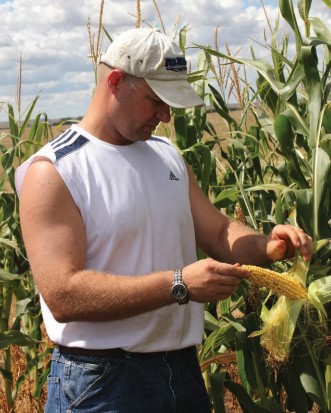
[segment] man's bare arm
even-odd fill
[[[121,319],[174,303],[170,293],[173,277],[172,269],[152,274],[130,276],[97,272],[92,269],[85,269],[85,260],[86,240],[82,218],[70,194],[60,176],[51,162],[46,160],[39,160],[29,167],[25,177],[20,197],[20,215],[24,240],[34,278],[43,297],[56,320],[60,322],[81,321],[99,321]],[[193,263],[183,269],[183,278],[188,287],[190,300],[203,302],[212,301],[229,296],[247,273],[243,270],[232,265],[225,265],[213,260],[205,260],[201,262]]]
[[[187,166],[190,182],[190,196],[191,208],[194,220],[197,245],[212,258],[223,262],[262,265],[281,259],[293,257],[295,248],[299,249],[306,260],[311,259],[312,247],[312,239],[299,228],[288,225],[276,225],[268,236],[258,233],[249,227],[233,221],[216,209],[210,202],[200,189],[191,169]]]

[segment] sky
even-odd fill
[[[45,112],[49,119],[83,116],[90,102],[95,82],[92,62],[89,57],[90,51],[87,24],[90,20],[91,33],[96,33],[100,11],[100,2],[96,0],[0,0],[0,17],[1,25],[0,48],[0,121],[7,121],[6,103],[12,104],[17,114],[17,86],[20,56],[22,61],[21,115],[35,97],[39,95],[35,113]],[[228,46],[232,54],[238,53],[239,57],[248,57],[251,45],[259,58],[271,54],[258,44],[265,44],[265,37],[270,40],[270,32],[265,13],[273,28],[279,12],[277,0],[263,0],[264,10],[260,0],[140,0],[141,27],[151,26],[166,30],[167,34],[172,35],[177,21],[179,29],[188,24],[190,28],[187,37],[187,46],[196,44],[215,46],[215,31],[218,26],[218,44],[221,51],[225,52],[224,45]],[[120,33],[136,26],[137,0],[104,0],[103,24],[113,38]],[[320,0],[312,0],[311,16],[319,17],[331,28],[331,10]],[[105,51],[109,43],[107,37],[103,35],[101,52]],[[282,17],[280,33],[290,32]],[[190,49],[187,55],[191,60],[194,69],[194,49]]]

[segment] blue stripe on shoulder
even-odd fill
[[[78,132],[72,131],[72,129],[69,129],[63,133],[59,136],[50,142],[50,143],[54,150],[56,147],[56,145],[60,144],[62,141],[66,139],[69,134],[71,138],[72,137]]]
[[[53,147],[53,150],[56,150],[56,148],[68,142],[76,135],[77,135],[77,132],[73,131],[72,130],[70,134],[66,133],[60,136],[58,139],[51,142],[51,146]]]
[[[81,135],[74,140],[74,141],[67,145],[59,149],[54,151],[56,158],[57,161],[69,154],[78,150],[90,141],[85,137]]]

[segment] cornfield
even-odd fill
[[[331,105],[331,32],[321,19],[310,16],[311,0],[297,0],[297,10],[292,0],[279,0],[280,18],[287,22],[294,40],[296,52],[293,58],[288,56],[289,34],[279,38],[279,18],[275,23],[268,48],[270,55],[266,60],[256,59],[253,47],[250,59],[231,54],[227,45],[221,50],[215,29],[215,47],[200,45],[196,68],[188,75],[192,85],[208,104],[208,108],[172,109],[172,124],[159,126],[157,134],[170,136],[192,169],[202,189],[216,207],[234,219],[267,235],[275,225],[287,223],[302,227],[314,240],[314,250],[312,260],[306,264],[298,252],[294,259],[273,263],[268,270],[290,277],[281,289],[275,288],[280,278],[274,278],[270,284],[245,281],[229,299],[206,305],[204,339],[199,349],[199,359],[214,413],[232,412],[263,413],[316,412],[331,413]],[[4,412],[42,412],[47,391],[45,387],[53,345],[44,331],[38,293],[32,277],[22,241],[14,181],[15,168],[54,136],[65,126],[51,127],[45,113],[34,114],[38,96],[32,101],[22,120],[10,103],[0,102],[0,107],[7,109],[9,130],[0,133],[1,164],[0,197],[0,363],[1,379],[0,410]],[[99,30],[94,36],[88,23],[92,64],[95,71],[103,33],[111,42],[111,37],[102,23],[103,2],[101,0]],[[289,279],[296,280],[306,293],[301,296],[287,295]],[[181,49],[185,50],[188,27],[175,28]],[[248,84],[245,76],[239,76],[249,67],[256,71],[256,85]],[[235,97],[238,103],[240,116],[235,116],[229,105],[230,96]],[[141,26],[140,4],[137,0],[137,27]],[[258,280],[267,273],[265,269],[259,269]],[[326,13],[330,11],[331,4],[325,0]],[[155,5],[162,26],[161,11]]]

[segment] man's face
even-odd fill
[[[170,107],[157,96],[143,79],[136,80],[132,84],[124,79],[123,83],[116,97],[116,109],[109,115],[112,117],[111,122],[114,126],[114,144],[123,145],[129,144],[138,141],[145,141],[149,139],[152,133],[160,122],[168,123],[170,120]]]

